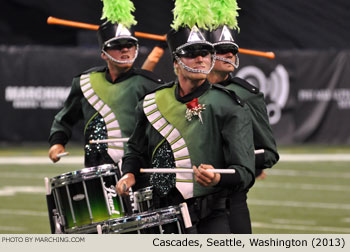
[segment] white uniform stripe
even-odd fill
[[[155,122],[153,125],[155,128],[155,129],[159,130],[161,127],[167,123],[166,119],[162,117],[162,118]]]
[[[148,94],[147,97],[146,95],[144,99],[145,101],[150,100],[155,98],[155,93],[150,93],[152,94]]]
[[[110,130],[112,131],[108,131],[108,138],[121,138],[122,136],[122,135],[120,130]]]
[[[174,128],[167,138],[168,142],[171,143],[177,138],[181,135],[180,134],[179,131],[175,128]]]
[[[183,160],[179,160],[175,161],[176,165],[176,167],[192,168],[191,161],[190,163],[190,159],[185,159]]]
[[[175,152],[173,152],[175,160],[177,158],[188,156],[189,156],[189,153],[188,148],[183,148]]]
[[[114,113],[113,112],[111,113],[107,116],[104,118],[105,122],[110,122],[111,120],[115,120],[116,119]]]
[[[94,90],[92,89],[90,89],[84,92],[84,96],[87,98],[94,94]]]
[[[186,144],[183,138],[180,139],[174,143],[173,143],[171,147],[172,147],[173,150],[175,150],[185,145],[186,145]]]
[[[118,121],[116,120],[114,121],[113,121],[109,123],[105,126],[107,126],[107,129],[111,129],[118,128],[120,127]]]
[[[80,76],[80,79],[83,80],[88,79],[86,78],[90,79],[90,74],[84,74]]]
[[[112,110],[110,108],[107,104],[103,104],[105,105],[101,108],[103,109],[100,109],[99,113],[100,113],[102,117],[103,117]]]
[[[95,110],[99,111],[104,104],[105,103],[101,100],[99,100],[95,105],[95,107],[94,105]]]
[[[81,88],[82,91],[84,92],[89,89],[92,88],[91,84],[89,81],[86,85],[82,85]]]
[[[157,111],[153,113],[148,116],[149,121],[152,122],[161,116],[161,113],[158,111]]]
[[[143,104],[143,108],[148,120],[157,131],[161,128],[160,133],[163,137],[165,137],[169,144],[175,141],[171,146],[175,159],[182,159],[175,161],[175,166],[183,168],[192,168],[191,161],[189,157],[189,152],[184,139],[182,137],[179,131],[172,125],[163,117],[159,119],[160,116],[162,116],[159,110],[155,101],[152,97],[155,97],[155,93],[146,96]],[[187,199],[193,197],[193,173],[177,173],[176,176],[177,181],[176,186],[186,200]],[[174,150],[183,146],[185,148],[180,149],[175,152]],[[180,182],[177,180],[186,180],[186,182]]]
[[[90,98],[89,98],[88,102],[92,105],[94,106],[94,103],[99,99],[97,95],[94,95]]]
[[[144,108],[144,111],[146,115],[152,111],[156,109],[157,109],[157,105],[155,104],[152,105]]]
[[[176,182],[176,186],[177,188],[181,188],[182,194],[184,198],[184,199],[188,199],[193,197],[193,183],[181,182]]]
[[[160,134],[164,137],[168,134],[173,127],[170,123],[168,125],[163,128],[160,132]]]
[[[116,163],[123,157],[124,153],[124,152],[125,151],[116,149],[108,148],[108,153],[115,163]]]
[[[146,101],[146,99],[143,104],[144,107],[146,107],[150,104],[154,103],[156,101],[153,99],[149,100]]]
[[[123,142],[111,142],[113,143],[108,143],[108,146],[114,147],[118,147],[123,148],[124,146],[123,147]]]
[[[83,93],[85,98],[88,99],[89,104],[91,104],[94,108],[103,118],[106,125],[107,129],[114,129],[107,132],[108,138],[113,138],[122,137],[121,131],[120,131],[118,122],[115,115],[109,106],[102,101],[94,91],[91,83],[90,82],[90,74],[82,75],[80,81],[81,89]],[[124,149],[114,149],[113,147],[123,148],[123,142],[113,143],[108,145],[108,149],[107,151],[109,155],[113,160],[114,162],[118,162],[124,154]]]

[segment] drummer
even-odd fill
[[[151,72],[134,68],[133,64],[138,55],[139,47],[137,38],[135,38],[132,25],[137,24],[132,15],[128,18],[120,17],[118,13],[112,13],[104,12],[104,16],[109,20],[99,26],[97,34],[101,52],[101,58],[106,62],[106,66],[96,67],[88,70],[73,78],[71,90],[62,108],[55,117],[51,129],[49,140],[50,145],[49,156],[52,161],[57,162],[60,158],[56,155],[65,152],[65,146],[71,137],[73,128],[78,121],[83,120],[84,124],[85,156],[85,168],[104,164],[116,164],[124,154],[124,144],[120,142],[98,144],[90,143],[91,140],[106,139],[128,138],[131,134],[135,124],[135,108],[139,99],[152,90],[159,86],[162,81]],[[128,0],[123,0],[129,3],[123,6],[134,5]],[[118,22],[111,17],[115,17],[122,20]]]
[[[178,79],[147,95],[139,103],[137,109],[137,120],[136,127],[128,142],[128,150],[123,159],[122,171],[125,174],[117,184],[117,190],[119,194],[127,195],[129,188],[133,186],[138,182],[141,167],[187,168],[189,173],[175,173],[160,174],[154,173],[151,177],[150,182],[154,190],[154,197],[158,207],[162,207],[187,202],[193,226],[189,233],[230,233],[228,218],[226,211],[226,192],[228,188],[237,191],[245,190],[254,184],[254,149],[251,122],[248,109],[235,94],[221,87],[210,84],[206,79],[214,63],[214,47],[205,38],[200,28],[206,28],[206,23],[211,21],[206,14],[207,8],[203,8],[202,12],[204,19],[196,25],[190,22],[178,23],[176,19],[167,35],[168,45],[173,57],[173,66]],[[236,170],[234,174],[221,174],[210,171],[216,168],[228,168]],[[200,2],[196,4],[194,0],[190,3],[200,7],[204,5]],[[181,10],[175,8],[174,12],[181,16]]]

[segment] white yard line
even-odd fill
[[[0,157],[0,164],[17,164],[22,165],[43,164],[49,164],[53,166],[57,164],[79,164],[83,165],[84,163],[84,158],[82,157],[76,157],[72,156],[62,157],[58,163],[54,163],[47,157],[37,157],[23,156],[20,156],[16,157]]]
[[[0,226],[0,231],[5,231],[9,232],[8,231],[12,232],[16,232],[23,231],[27,230],[27,229],[23,227],[19,227],[5,226]]]
[[[343,210],[350,210],[350,204],[327,203],[319,202],[307,202],[287,201],[282,201],[268,200],[248,199],[248,204],[251,205],[271,206],[286,207],[310,208],[322,208],[326,209]]]
[[[277,169],[271,168],[273,169],[269,169],[266,171],[268,175],[279,176],[285,176],[310,177],[329,178],[349,179],[350,177],[350,173],[348,172],[337,172],[311,171],[297,170],[281,169]]]
[[[25,210],[7,209],[0,209],[0,215],[7,215],[14,216],[12,215],[26,216],[37,216],[41,217],[43,216],[48,217],[48,212],[43,212],[33,211]]]
[[[0,176],[1,179],[6,178],[26,179],[31,179],[29,180],[35,179],[39,179],[43,181],[44,184],[44,179],[45,177],[52,178],[62,174],[51,174],[37,173],[13,172],[2,172]]]
[[[328,161],[336,161],[336,162],[340,161],[349,162],[350,160],[350,154],[349,154],[343,153],[345,154],[281,154],[280,157],[280,161],[285,162],[306,162],[308,161],[313,162],[317,161],[321,162]]]
[[[44,184],[42,187],[36,186],[10,186],[0,187],[0,196],[13,196],[17,194],[17,193],[21,193],[38,194],[45,194],[45,189]]]
[[[350,233],[350,228],[332,227],[317,226],[297,225],[276,224],[266,223],[256,222],[252,222],[252,227],[255,228],[259,228],[278,229],[289,230],[306,231],[321,232],[319,231],[330,233]]]
[[[350,162],[350,154],[343,153],[345,154],[280,154],[280,162],[306,162],[308,161],[313,162],[317,161],[321,162],[332,161],[339,161]],[[0,164],[19,164],[23,165],[30,164],[47,164],[56,165],[47,157],[39,157],[21,156],[16,157],[0,157]],[[67,156],[62,158],[57,164],[83,164],[85,159],[81,156]]]
[[[310,184],[290,183],[279,183],[267,181],[266,182],[256,182],[254,185],[254,189],[255,187],[260,188],[276,188],[281,189],[302,190],[307,190],[326,191],[347,192],[350,192],[350,186],[338,185],[317,184]]]
[[[311,220],[289,219],[279,219],[276,218],[271,220],[271,222],[274,224],[285,224],[302,225],[316,225],[316,221]]]

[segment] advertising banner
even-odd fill
[[[278,144],[315,143],[326,144],[350,144],[350,136],[348,128],[350,118],[350,51],[308,51],[288,50],[276,52],[276,58],[272,59],[240,54],[240,66],[233,74],[245,79],[259,88],[264,93],[270,121]],[[0,109],[2,117],[0,127],[0,142],[43,142],[47,141],[52,121],[55,115],[62,106],[69,92],[72,78],[83,71],[95,66],[105,64],[100,58],[98,48],[31,47],[11,47],[1,46],[0,51]],[[175,76],[168,51],[155,68],[155,72],[166,81],[174,80]],[[136,66],[140,66],[146,57],[149,50],[141,47]],[[82,125],[75,128],[72,141],[81,141],[81,135]]]

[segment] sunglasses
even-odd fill
[[[213,54],[214,52],[214,48],[208,45],[200,45],[202,46],[195,45],[191,45],[193,46],[188,46],[179,50],[180,51],[176,52],[176,55],[180,57],[191,58],[195,58],[199,56],[204,57],[210,54]]]
[[[128,40],[116,40],[109,43],[105,46],[106,49],[113,50],[121,50],[125,48],[132,48],[132,47],[137,45],[137,43],[136,41]]]
[[[238,47],[236,45],[230,44],[222,44],[218,45],[215,45],[214,47],[217,54],[222,54],[233,53],[231,54],[236,55],[238,52]]]

